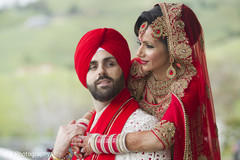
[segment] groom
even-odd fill
[[[126,132],[133,132],[141,130],[146,129],[152,129],[150,128],[146,128],[146,123],[155,123],[157,120],[153,117],[140,110],[137,102],[132,98],[130,93],[126,87],[127,80],[130,68],[130,53],[128,45],[126,41],[122,35],[114,29],[106,28],[101,28],[90,31],[83,36],[78,44],[75,54],[74,61],[75,59],[75,68],[80,81],[92,94],[94,108],[95,110],[88,125],[87,132],[91,134],[91,144],[89,144],[90,149],[83,152],[89,152],[92,154],[86,158],[89,159],[95,158],[100,160],[109,159],[115,159],[115,157],[120,156],[124,159],[127,157],[134,157],[135,153],[129,153],[129,152],[125,144],[125,140]],[[61,159],[69,155],[67,153],[72,139],[80,133],[82,128],[76,124],[73,120],[70,124],[60,127],[56,140],[54,148],[50,158],[53,160],[58,158]],[[105,140],[103,135],[107,135],[108,134],[119,134],[114,137]],[[149,120],[140,122],[136,123],[132,123],[139,118]],[[103,145],[97,142],[107,142]],[[91,153],[91,150],[93,150],[98,153]],[[122,153],[122,155],[114,155],[117,153]],[[82,141],[86,144],[86,139]]]

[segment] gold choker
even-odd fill
[[[150,76],[148,80],[147,81],[147,86],[149,89],[152,95],[157,98],[165,95],[168,93],[169,93],[169,89],[172,84],[174,80],[175,79],[171,79],[165,78],[167,79],[156,81],[153,75],[154,74],[150,74]]]

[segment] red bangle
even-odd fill
[[[81,122],[77,123],[77,124],[85,129],[87,128],[88,124],[83,122]]]
[[[90,138],[90,143],[91,147],[95,153],[99,154],[103,153],[108,154],[128,153],[130,151],[126,148],[125,141],[126,133],[124,133],[122,134],[103,135],[99,135],[95,136],[92,138]]]
[[[103,153],[104,153],[104,152],[101,146],[102,142],[102,137],[104,136],[101,135],[97,137],[96,142],[96,146],[99,151]]]
[[[110,149],[109,148],[108,141],[109,143],[109,136],[106,136],[104,140],[104,147],[107,153],[111,153]]]

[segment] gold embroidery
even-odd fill
[[[200,42],[202,51],[204,51],[204,40],[202,36],[200,38]]]
[[[203,111],[204,112],[202,112],[204,117],[206,117],[206,108],[205,104],[202,105]],[[199,108],[200,108],[200,107],[199,106]]]
[[[136,61],[134,61],[131,67],[130,72],[130,76],[135,79],[143,78],[145,76],[149,74],[149,73],[142,70],[142,68],[141,64],[140,64]]]
[[[184,59],[190,56],[192,52],[192,50],[189,45],[184,44],[180,44],[176,46],[176,54],[175,52],[176,57],[181,58],[179,59]]]
[[[176,127],[175,129],[174,123],[168,122],[170,121],[162,120],[160,122],[156,123],[155,128],[154,127],[153,132],[160,138],[163,143],[165,147],[166,148],[167,148],[174,144],[174,138]]]
[[[178,77],[178,78],[173,84],[171,87],[170,92],[174,93],[175,94],[180,98],[184,96],[184,91],[187,87],[193,76],[197,75],[197,71],[195,67],[193,66],[192,61],[192,50],[190,46],[188,38],[186,37],[186,33],[184,29],[185,23],[181,20],[182,4],[170,3],[161,3],[160,6],[162,10],[165,22],[165,24],[167,28],[167,36],[168,40],[169,54],[173,56],[175,60],[175,61],[180,62],[182,67],[186,68],[179,71],[183,70],[184,72],[182,76]]]
[[[199,160],[208,160],[208,158],[207,157],[202,155],[203,156],[199,156],[198,159]]]
[[[146,78],[143,76],[147,75],[145,71],[144,73],[143,71],[140,64],[136,61],[134,61],[131,67],[130,71],[130,75],[128,79],[128,88],[134,98],[138,101],[140,101],[143,97],[143,93],[145,88],[146,82]]]
[[[208,99],[210,99],[210,91],[208,85],[206,83],[206,90],[207,94],[206,92]]]
[[[177,98],[181,105],[183,112],[184,116],[185,128],[185,142],[184,155],[183,159],[188,159],[188,160],[192,159],[192,156],[191,143],[190,135],[189,128],[190,130],[189,125],[189,118],[185,111],[184,105],[183,104],[181,100],[180,102],[180,99],[175,95],[173,95]]]
[[[143,110],[152,115],[156,117],[157,117],[160,121],[168,108],[171,101],[171,96],[172,96],[170,92],[169,94],[168,94],[164,97],[160,103],[156,104],[149,103],[144,99],[140,100],[139,103],[139,104]]]

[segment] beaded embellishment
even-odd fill
[[[152,37],[153,37],[159,40],[160,37],[163,37],[163,39],[167,36],[168,36],[167,30],[166,23],[164,19],[165,19],[164,16],[159,16],[161,17],[157,17],[152,23],[150,26],[151,26],[153,30]]]

